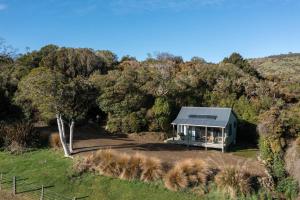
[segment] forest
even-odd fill
[[[238,117],[238,124],[237,139],[239,144],[257,146],[260,150],[260,156],[272,177],[276,190],[284,194],[288,197],[293,197],[298,193],[295,179],[296,175],[289,171],[287,165],[292,165],[293,159],[287,160],[287,150],[294,142],[300,146],[300,86],[297,79],[283,79],[275,73],[267,75],[256,67],[261,60],[249,60],[244,58],[238,53],[233,53],[218,63],[211,63],[198,56],[186,61],[182,57],[166,53],[156,53],[141,61],[129,55],[119,58],[113,52],[106,50],[97,50],[86,48],[76,48],[60,47],[52,44],[44,46],[39,50],[29,51],[23,54],[18,54],[4,42],[0,42],[0,51],[0,146],[9,149],[16,145],[24,147],[34,145],[40,142],[32,136],[23,136],[27,140],[19,139],[17,134],[10,133],[22,128],[32,129],[35,123],[42,122],[52,125],[57,125],[65,155],[69,157],[72,153],[72,141],[75,128],[90,121],[104,124],[107,131],[113,134],[117,133],[162,132],[171,133],[170,123],[176,116],[182,106],[213,106],[233,108]]]

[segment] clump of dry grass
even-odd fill
[[[164,183],[167,188],[173,191],[177,191],[181,189],[184,189],[188,187],[188,180],[187,178],[181,169],[177,167],[175,167],[169,171],[166,176],[164,180]]]
[[[228,194],[229,194],[231,198],[235,199],[236,198],[238,194],[246,196],[247,195],[251,193],[252,189],[251,181],[251,177],[249,173],[245,172],[244,170],[240,170],[235,167],[226,167],[220,171],[216,176],[215,178],[215,182],[218,187],[219,188],[223,190]]]
[[[163,174],[163,168],[162,164],[160,160],[156,158],[152,158],[151,157],[143,159],[142,168],[141,180],[147,182],[155,181],[161,179],[161,178]]]
[[[163,168],[161,163],[158,159],[145,156],[141,154],[137,154],[130,156],[131,155],[117,153],[116,151],[110,150],[100,150],[84,159],[81,164],[76,167],[80,171],[87,171],[82,169],[88,168],[88,170],[92,170],[106,176],[118,177],[122,179],[129,180],[141,180],[146,182],[155,181],[161,178],[163,173]]]
[[[296,139],[296,143],[299,148],[300,146],[300,136]]]
[[[80,175],[85,172],[89,171],[91,168],[91,164],[93,163],[89,162],[92,160],[90,160],[90,156],[83,158],[79,157],[76,157],[74,160],[73,167],[73,171]]]
[[[140,154],[136,154],[134,155],[129,157],[129,161],[128,161],[127,165],[124,166],[124,169],[121,175],[120,176],[121,179],[129,180],[140,179],[142,172],[142,166],[145,158],[146,157]]]
[[[49,137],[49,146],[52,148],[59,148],[61,147],[60,138],[59,134],[57,133],[52,133]]]
[[[123,167],[120,163],[121,157],[123,156],[118,155],[115,151],[109,150],[100,150],[98,151],[97,151],[94,157],[95,158],[94,163],[94,169],[100,173],[101,175],[117,177],[122,173]]]
[[[208,179],[211,173],[211,171],[208,166],[204,161],[198,159],[192,160],[193,159],[188,159],[177,163],[167,174],[164,180],[165,184],[166,187],[171,190],[175,191],[183,189],[190,187],[192,188],[195,187],[202,185],[202,186],[206,186],[208,181]]]

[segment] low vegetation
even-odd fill
[[[246,196],[250,194],[253,190],[251,175],[245,170],[239,169],[236,167],[225,167],[216,175],[215,180],[217,186],[226,193],[230,195],[230,197],[234,199],[238,197],[238,195]]]
[[[75,161],[74,166],[75,171],[80,174],[87,171],[93,171],[102,175],[113,177],[117,177],[121,179],[128,180],[140,180],[146,182],[152,182],[161,179],[163,172],[163,168],[162,163],[157,158],[147,157],[141,154],[129,155],[125,154],[121,154],[115,151],[111,150],[100,150],[89,156],[83,159],[79,159]]]
[[[15,122],[13,123],[1,123],[0,126],[0,141],[5,149],[15,154],[21,153],[27,149],[33,147],[37,147],[39,144],[39,136],[37,132],[31,123],[27,122]]]
[[[205,162],[201,160],[187,159],[189,160],[184,160],[177,163],[175,165],[166,175],[164,179],[165,185],[168,189],[175,191],[182,190],[184,189],[197,187],[201,188],[205,190],[208,183],[209,177],[213,172],[213,170],[209,168]]]

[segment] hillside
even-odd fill
[[[267,77],[271,77],[270,76],[279,78],[284,81],[290,81],[294,82],[296,81],[300,81],[300,54],[298,53],[292,53],[288,54],[285,54],[277,55],[261,58],[259,58],[249,59],[250,64],[256,68],[261,74]]]

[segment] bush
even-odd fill
[[[288,177],[278,182],[277,189],[277,191],[283,193],[287,199],[296,199],[299,191],[298,185],[297,181],[290,177]]]
[[[61,143],[59,134],[57,133],[52,133],[49,137],[49,146],[52,148],[59,148],[61,147]]]
[[[279,179],[283,177],[285,177],[286,174],[284,161],[283,156],[282,156],[279,154],[274,154],[273,160],[272,171],[272,175],[278,179],[279,177]]]
[[[199,185],[205,186],[207,185],[208,179],[211,173],[211,170],[210,170],[205,162],[201,160],[195,160],[189,159],[177,163],[167,174],[164,180],[165,184],[166,187],[171,190],[175,191],[184,189],[189,187],[193,188],[194,187],[201,186]]]
[[[16,123],[6,124],[2,123],[0,126],[0,131],[3,138],[4,145],[7,149],[12,151],[13,153],[17,148],[19,152],[21,147],[22,148],[34,147],[38,145],[39,139],[38,132],[37,132],[32,124],[28,122],[14,122]]]
[[[250,194],[252,190],[251,177],[247,172],[238,169],[234,167],[226,167],[217,174],[215,178],[215,181],[218,187],[219,188],[223,190],[228,194],[229,194],[231,198],[235,198],[239,195],[241,195],[245,196]]]
[[[152,108],[148,110],[147,115],[148,121],[148,129],[151,131],[167,131],[170,126],[171,104],[170,106],[170,104],[166,98],[162,98],[160,97],[155,99],[155,102]]]

